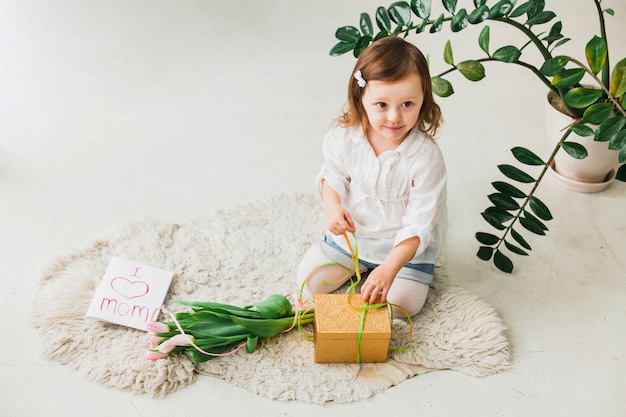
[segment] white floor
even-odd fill
[[[614,183],[607,191],[594,195],[576,194],[545,180],[539,193],[555,214],[548,237],[529,238],[534,250],[529,258],[515,258],[516,271],[508,276],[476,258],[475,231],[489,231],[479,213],[489,205],[490,182],[501,178],[495,165],[513,160],[508,149],[520,144],[545,153],[543,115],[545,89],[526,69],[493,63],[487,65],[488,77],[477,85],[452,75],[457,95],[439,100],[447,121],[440,143],[449,167],[450,227],[446,265],[456,283],[494,305],[508,325],[514,358],[511,370],[481,380],[448,370],[417,377],[369,400],[356,403],[319,406],[271,401],[203,376],[192,386],[160,400],[110,389],[86,381],[76,370],[38,357],[34,332],[26,320],[35,288],[34,273],[38,264],[80,245],[109,225],[143,215],[167,222],[181,222],[267,194],[315,191],[313,180],[321,160],[320,140],[340,108],[354,59],[348,55],[336,59],[328,56],[337,26],[358,24],[358,15],[385,3],[374,0],[265,1],[59,0],[0,0],[0,248],[2,340],[0,344],[0,416],[158,416],[173,415],[338,416],[383,412],[387,415],[458,416],[623,416],[626,411],[626,263],[624,255],[626,184]],[[575,39],[563,48],[584,60],[583,46],[597,29],[591,0],[548,1],[563,19],[564,32]],[[434,72],[442,70],[441,47],[450,37],[457,62],[478,55],[477,29],[461,33],[410,37],[430,56]],[[626,3],[622,0],[605,0],[604,7],[614,7],[616,16],[608,19],[614,60],[626,53]],[[516,42],[513,35],[492,24],[492,48]]]

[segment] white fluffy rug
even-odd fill
[[[392,346],[410,345],[406,351],[392,354],[385,364],[317,364],[313,362],[313,344],[295,331],[264,341],[252,355],[241,351],[234,355],[195,365],[186,355],[176,355],[153,363],[145,359],[146,337],[145,332],[85,319],[85,312],[111,258],[116,255],[146,263],[176,273],[166,300],[213,301],[241,305],[260,300],[272,293],[295,293],[294,272],[303,253],[324,231],[324,217],[318,198],[306,195],[280,195],[227,210],[220,210],[204,218],[183,224],[168,224],[142,219],[115,226],[82,247],[52,261],[38,272],[40,285],[34,299],[33,319],[40,341],[42,355],[78,369],[90,380],[112,387],[159,397],[193,383],[198,374],[220,378],[232,384],[268,398],[316,403],[354,401],[370,397],[413,376],[437,369],[451,369],[475,376],[486,376],[507,368],[510,362],[509,344],[504,334],[505,326],[492,307],[466,291],[450,285],[442,268],[438,270],[433,288],[422,312],[414,319],[414,337],[408,341],[408,325],[400,319],[394,323]]]

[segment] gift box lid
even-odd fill
[[[317,294],[315,298],[315,335],[317,339],[332,339],[358,335],[364,303],[360,294]],[[389,339],[391,331],[390,317],[387,307],[367,310],[363,330],[363,339]]]

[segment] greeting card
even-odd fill
[[[160,310],[173,277],[173,273],[139,262],[118,257],[113,257],[98,288],[87,312],[86,317],[126,326],[146,331],[146,324],[157,319]]]

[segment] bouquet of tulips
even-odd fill
[[[287,297],[277,294],[273,294],[263,301],[243,307],[211,302],[176,302],[179,304],[191,307],[192,312],[181,312],[174,314],[165,311],[173,319],[168,322],[153,322],[148,324],[149,348],[146,358],[153,361],[167,357],[171,353],[188,352],[194,362],[202,362],[218,357],[232,354],[245,347],[248,353],[253,353],[260,337],[272,337],[313,321],[314,314],[312,309],[299,308],[295,310]]]

